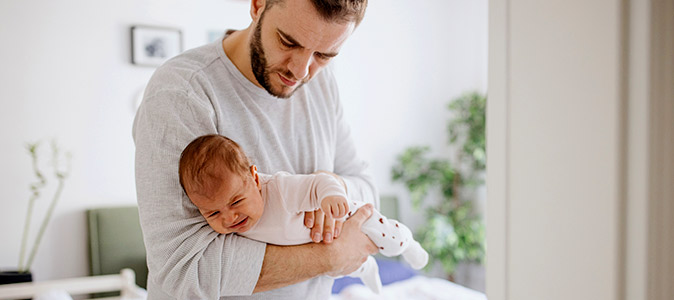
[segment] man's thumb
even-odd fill
[[[372,215],[373,211],[373,205],[369,203],[359,208],[348,220],[352,220],[356,222],[359,228],[360,228],[365,221]]]

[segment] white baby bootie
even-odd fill
[[[412,240],[410,244],[406,250],[402,254],[403,258],[409,263],[411,267],[418,270],[424,267],[428,263],[429,255],[421,246],[417,241]]]
[[[364,263],[357,270],[346,276],[356,278],[360,278],[364,285],[370,289],[373,292],[377,294],[381,293],[381,286],[382,288],[381,279],[379,276],[379,265],[377,265],[377,261],[370,255]]]
[[[378,270],[378,265],[376,261],[372,256],[368,256],[366,261],[359,269],[352,273],[347,276],[360,278],[364,284],[366,286],[375,293],[377,294],[381,293],[382,285],[380,277]]]
[[[371,289],[374,293],[379,294],[382,288],[382,284],[381,279],[379,274],[378,265],[373,257],[374,256],[369,256],[365,264],[364,265],[365,267],[360,277],[364,284],[366,286]]]

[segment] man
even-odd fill
[[[364,207],[343,224],[328,219],[319,211],[305,214],[305,224],[311,228],[315,243],[296,246],[280,246],[268,245],[231,234],[222,236],[211,230],[180,188],[177,171],[180,152],[193,139],[204,134],[219,133],[237,141],[263,172],[286,171],[299,174],[326,171],[344,181],[348,195],[377,205],[377,193],[370,178],[365,174],[366,164],[357,157],[348,127],[345,123],[336,85],[329,69],[322,70],[339,51],[362,18],[367,0],[253,0],[251,4],[252,23],[247,29],[229,33],[222,41],[187,51],[158,68],[149,83],[134,123],[134,140],[136,144],[136,178],[139,208],[149,267],[148,290],[149,299],[215,299],[222,297],[253,299],[320,299],[328,297],[333,280],[326,275],[345,275],[355,270],[377,248],[360,230],[360,226],[371,213],[371,207]]]

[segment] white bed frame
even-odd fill
[[[133,270],[129,269],[122,269],[120,274],[93,276],[65,279],[23,283],[0,285],[0,299],[19,299],[30,298],[43,293],[54,290],[65,291],[72,296],[77,295],[96,293],[121,291],[121,299],[122,298],[136,296],[135,290],[140,289],[135,283],[135,274]],[[98,299],[119,299],[120,297],[113,297],[111,298],[95,298]]]

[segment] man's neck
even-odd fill
[[[250,57],[250,44],[249,40],[250,32],[250,27],[243,30],[230,32],[222,42],[222,46],[224,51],[227,56],[241,73],[251,82],[257,86],[261,87],[257,81],[252,71]]]

